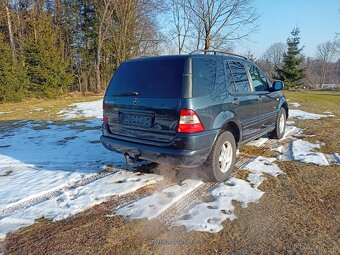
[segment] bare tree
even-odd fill
[[[114,15],[113,24],[111,27],[110,35],[113,42],[113,50],[116,61],[116,68],[123,61],[134,56],[150,53],[150,49],[155,49],[161,40],[158,30],[154,22],[154,18],[162,8],[162,1],[142,0],[112,0],[114,7]]]
[[[268,48],[265,52],[261,58],[264,60],[267,60],[275,66],[281,67],[283,63],[283,54],[286,52],[287,48],[286,44],[285,44],[281,42],[277,42],[268,47]]]
[[[172,5],[171,10],[172,17],[173,31],[171,32],[176,45],[178,49],[178,54],[182,54],[184,47],[189,35],[189,30],[191,30],[191,15],[190,11],[185,4],[186,0],[171,0],[170,3]]]
[[[317,46],[316,55],[316,57],[319,62],[319,68],[320,84],[322,84],[326,82],[330,67],[330,65],[334,60],[337,55],[338,51],[337,46],[337,42],[335,41],[327,41]]]
[[[337,45],[336,41],[327,41],[327,42],[317,45],[316,55],[317,59],[327,62],[332,62],[334,59],[337,53]]]
[[[104,8],[102,9],[98,8],[99,16],[98,14],[99,20],[99,24],[97,42],[97,47],[96,62],[95,66],[96,78],[96,89],[98,93],[102,90],[101,81],[101,72],[100,68],[102,55],[102,51],[103,43],[106,37],[106,35],[108,31],[110,21],[113,11],[112,5],[112,1],[110,0],[104,0]]]
[[[192,14],[191,22],[197,27],[200,22],[203,26],[202,33],[202,40],[204,44],[204,50],[207,50],[211,48],[219,48],[224,45],[234,42],[246,39],[250,34],[256,31],[257,27],[258,14],[252,4],[253,0],[186,0],[186,7]],[[198,32],[197,37],[201,36]],[[197,25],[197,19],[199,22]]]

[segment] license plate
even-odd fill
[[[147,115],[123,114],[121,116],[121,123],[124,125],[135,126],[137,127],[150,128],[152,124],[152,117]]]

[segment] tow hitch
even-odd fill
[[[132,166],[138,159],[137,157],[133,157],[131,156],[126,152],[125,151],[124,156],[125,160],[127,165],[130,166]]]

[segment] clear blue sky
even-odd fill
[[[239,46],[235,48],[235,52],[244,53],[250,50],[257,57],[261,56],[264,51],[273,43],[277,42],[281,42],[285,43],[293,28],[297,26],[300,28],[301,44],[305,46],[303,53],[307,56],[314,57],[315,51],[317,45],[326,41],[334,39],[336,32],[340,33],[340,0],[255,0],[254,3],[260,15],[259,23],[260,27],[258,32],[250,37],[251,42],[247,42],[245,46]]]

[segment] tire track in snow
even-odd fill
[[[174,204],[167,208],[166,210],[156,217],[159,220],[164,224],[171,227],[171,223],[178,219],[184,212],[189,210],[193,206],[197,203],[203,201],[207,195],[207,193],[220,183],[214,182],[204,182],[204,183],[186,195]],[[243,153],[239,153],[237,156],[237,160],[235,166],[237,169],[235,173],[243,168],[257,157],[253,156]],[[279,140],[273,139],[269,139],[258,147],[265,149],[269,149],[274,148],[277,144],[288,141],[290,137],[285,137]]]
[[[27,208],[53,198],[57,197],[66,191],[82,186],[86,185],[97,180],[116,173],[125,169],[113,168],[113,171],[100,173],[89,176],[77,181],[67,184],[66,185],[46,192],[40,195],[36,196],[32,198],[25,198],[13,203],[9,204],[5,208],[0,210],[0,219],[4,218],[17,211],[23,209]]]
[[[218,184],[219,183],[211,182],[206,182],[208,183],[204,183],[193,190],[188,194],[187,194],[182,198],[174,204],[167,208],[166,210],[156,217],[156,219],[160,220],[163,224],[168,225],[176,219],[177,219],[179,215],[193,205],[198,202],[202,200],[206,195],[208,191]]]

